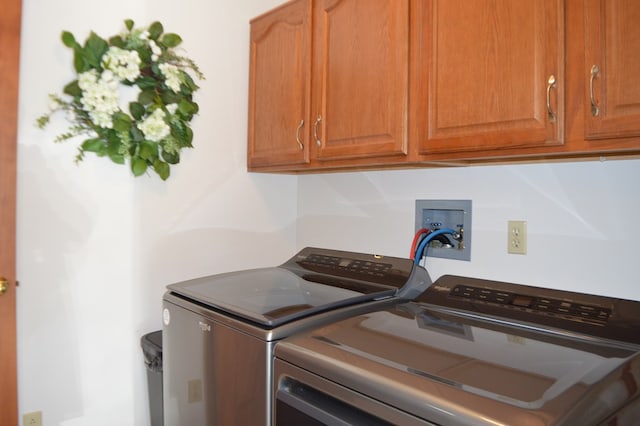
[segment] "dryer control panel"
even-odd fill
[[[569,332],[640,345],[640,303],[636,301],[568,291],[451,275],[443,275],[416,300],[434,306],[489,319],[493,318],[507,321],[524,322],[545,329],[552,329],[556,332]]]

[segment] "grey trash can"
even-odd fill
[[[141,339],[141,345],[143,352],[145,364],[147,368],[147,380],[149,399],[149,403],[151,426],[163,426],[163,381],[162,358],[162,330],[145,334]]]

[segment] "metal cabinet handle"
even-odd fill
[[[551,106],[551,96],[550,92],[553,87],[555,89],[557,84],[556,79],[554,75],[551,75],[548,80],[547,92],[546,94],[547,108],[549,120],[553,123],[557,122],[556,121],[556,115]]]
[[[304,149],[304,145],[302,143],[300,139],[300,130],[303,128],[304,124],[304,119],[302,119],[299,124],[296,130],[296,141],[298,145],[300,150],[302,150]]]
[[[594,92],[594,82],[595,78],[599,75],[599,67],[596,65],[592,65],[590,73],[590,92],[591,112],[594,117],[598,116],[600,109],[595,99]]]
[[[0,295],[2,295],[8,291],[9,287],[9,283],[7,279],[3,277],[0,277]]]
[[[319,139],[318,132],[318,128],[322,120],[322,119],[321,115],[318,115],[314,126],[314,136],[316,143],[318,147],[321,147],[322,143],[323,142]]]

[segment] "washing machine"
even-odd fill
[[[163,299],[163,350],[164,416],[166,425],[268,425],[272,424],[273,350],[278,341],[289,336],[343,319],[414,299],[430,286],[431,280],[426,270],[409,259],[312,247],[306,247],[282,265],[208,276],[169,285]]]

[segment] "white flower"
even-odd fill
[[[116,81],[115,82],[116,86],[118,83],[114,74],[111,70],[107,69],[105,69],[101,74],[101,76],[100,76],[103,81],[108,83]]]
[[[106,70],[110,70],[121,80],[127,80],[131,82],[135,81],[139,77],[141,60],[137,51],[133,50],[126,50],[113,46],[102,56],[102,64]]]
[[[181,82],[180,77],[180,71],[178,67],[174,65],[166,63],[158,65],[161,72],[165,77],[166,84],[170,89],[176,93],[180,92],[180,86]]]
[[[113,124],[111,117],[114,113],[120,109],[118,105],[118,84],[109,73],[105,74],[106,79],[102,78],[98,79],[98,75],[97,70],[92,70],[81,73],[78,77],[78,85],[82,91],[82,97],[79,99],[82,105],[96,125],[103,128],[112,128]]]
[[[96,83],[98,76],[97,72],[94,68],[90,70],[79,74],[78,79],[78,84],[80,89],[84,91],[90,86]]]
[[[176,103],[173,103],[166,105],[166,107],[168,111],[171,115],[175,114],[176,110],[177,110],[178,106]]]
[[[150,40],[149,43],[149,47],[151,48],[152,54],[152,61],[157,61],[162,52],[161,48],[156,44],[154,40]]]
[[[100,127],[105,128],[113,128],[113,123],[111,117],[111,115],[105,112],[99,111],[92,111],[90,114],[93,122]]]
[[[170,128],[164,120],[164,113],[161,109],[157,109],[138,126],[148,140],[156,142],[160,141],[170,135]]]

